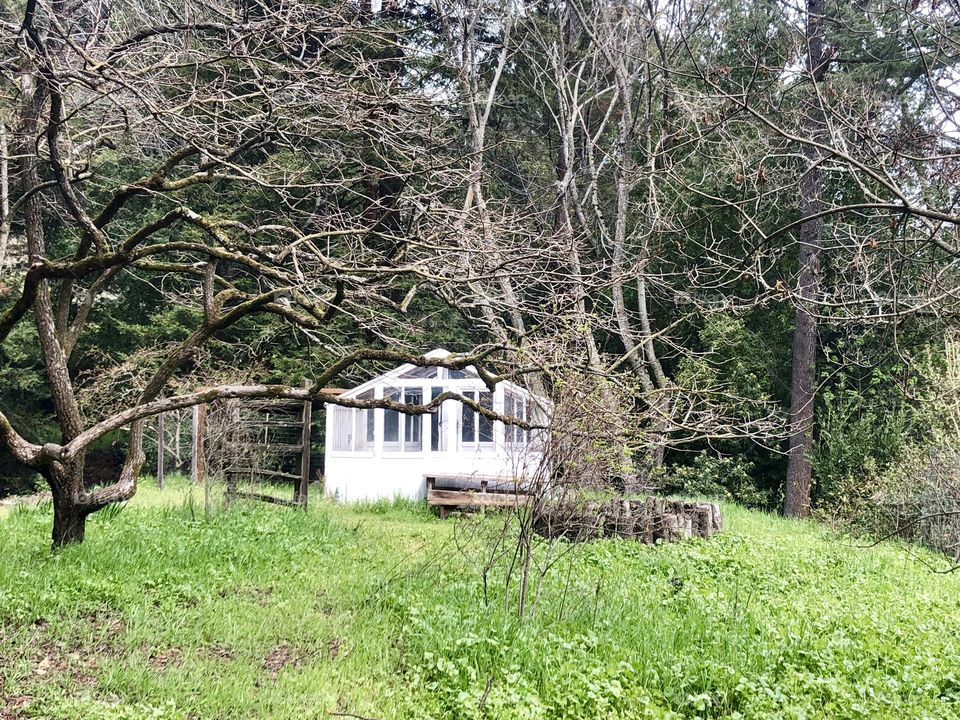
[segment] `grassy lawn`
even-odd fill
[[[510,556],[497,559],[485,585],[480,571],[497,517],[439,521],[419,507],[387,505],[347,508],[315,502],[307,513],[246,503],[205,520],[200,496],[179,485],[161,493],[145,485],[128,507],[91,518],[85,544],[52,556],[49,551],[50,508],[16,509],[0,521],[0,718],[321,718],[345,712],[372,718],[960,718],[960,576],[935,574],[891,544],[864,550],[818,527],[725,506],[726,533],[713,539],[652,548],[620,539],[577,546],[552,566],[539,590],[533,616],[519,621],[512,601],[504,610],[504,566]]]

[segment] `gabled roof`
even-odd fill
[[[411,379],[418,376],[408,374],[418,371],[421,367],[410,363],[406,363],[375,377],[353,388],[347,390],[342,394],[346,397],[354,397],[365,392],[376,385],[385,381]],[[441,361],[455,354],[443,348],[436,348],[423,355],[425,359]],[[498,384],[525,395],[532,395],[527,389],[512,382],[503,381]],[[475,369],[469,366],[462,371],[449,371],[453,372],[462,373],[464,378],[475,378],[480,382],[479,376]],[[443,380],[437,380],[438,383],[443,383]]]

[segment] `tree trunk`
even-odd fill
[[[59,504],[54,500],[54,520],[52,536],[53,549],[57,550],[70,544],[83,542],[87,515],[80,507],[68,503]]]
[[[810,514],[812,469],[811,463],[815,414],[815,393],[817,345],[817,322],[808,305],[819,294],[820,257],[823,226],[822,218],[816,217],[802,222],[800,229],[798,300],[795,316],[791,391],[789,454],[784,496],[784,515],[791,517],[805,517]],[[808,137],[815,137],[822,132],[823,114],[816,85],[825,76],[827,61],[823,40],[824,0],[807,0],[807,68],[812,85],[803,124]],[[821,155],[818,148],[806,144],[804,148],[805,169],[800,188],[802,217],[815,216],[821,209]]]
[[[51,488],[54,511],[54,521],[52,535],[52,547],[56,550],[73,543],[81,543],[84,539],[86,519],[90,510],[76,501],[83,491],[83,462],[67,465],[53,463],[48,471],[43,474]]]
[[[800,306],[796,311],[796,325],[793,344],[793,365],[791,393],[789,453],[784,502],[784,514],[789,517],[806,517],[810,513],[811,495],[813,435],[815,395],[814,386],[816,369],[817,335],[816,320]],[[819,250],[805,249],[800,252],[808,256],[804,270],[812,274],[812,263],[817,262]]]

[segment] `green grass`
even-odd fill
[[[504,557],[488,576],[486,603],[481,572],[496,516],[439,522],[419,505],[384,503],[348,508],[314,502],[308,513],[247,503],[204,519],[200,494],[179,484],[160,493],[146,485],[126,508],[91,518],[85,543],[52,556],[49,550],[50,507],[14,510],[0,524],[0,718],[321,718],[340,711],[372,718],[960,718],[960,577],[934,574],[895,545],[863,549],[811,523],[799,523],[725,506],[726,533],[713,539],[652,548],[624,540],[605,540],[570,548],[546,575],[533,614],[521,621],[515,614],[515,583],[504,594]]]

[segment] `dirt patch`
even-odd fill
[[[330,640],[327,647],[329,659],[334,660],[341,654],[342,638],[336,637]],[[345,651],[343,655],[346,655]]]
[[[230,661],[235,659],[236,655],[235,651],[223,645],[216,644],[214,645],[205,647],[203,651],[206,656],[223,661]]]
[[[265,588],[260,588],[254,587],[252,588],[248,588],[245,594],[253,598],[257,605],[262,608],[265,608],[269,606],[273,592],[273,588],[269,587]]]
[[[71,648],[72,652],[79,653],[87,658],[87,665],[96,665],[96,657],[116,657],[126,654],[122,644],[122,639],[127,631],[126,622],[114,611],[108,608],[101,608],[85,614],[80,618],[88,627],[94,639],[92,646],[88,640],[83,646]]]
[[[35,494],[25,495],[16,495],[0,498],[0,510],[7,509],[11,509],[19,505],[27,507],[34,507],[44,502],[53,500],[50,492],[40,492]]]
[[[6,697],[0,695],[0,720],[18,720],[23,717],[23,712],[32,701],[33,697],[29,695],[21,695]]]
[[[289,645],[278,645],[271,650],[266,657],[262,665],[263,670],[270,673],[275,679],[280,671],[287,667],[291,666],[295,667],[300,664],[303,658],[301,651]]]
[[[176,647],[162,649],[154,648],[145,648],[145,653],[150,664],[153,669],[159,672],[163,672],[169,667],[178,665],[183,653],[181,648]]]
[[[37,647],[31,661],[32,667],[30,674],[35,682],[40,683],[56,682],[68,686],[76,685],[90,687],[97,684],[97,678],[92,674],[98,669],[98,655],[90,655],[87,650],[81,649],[68,650],[62,645],[48,641]]]
[[[36,664],[33,670],[34,675],[40,677],[52,674],[59,676],[63,674],[67,666],[66,658],[55,649],[53,653],[44,655]]]

